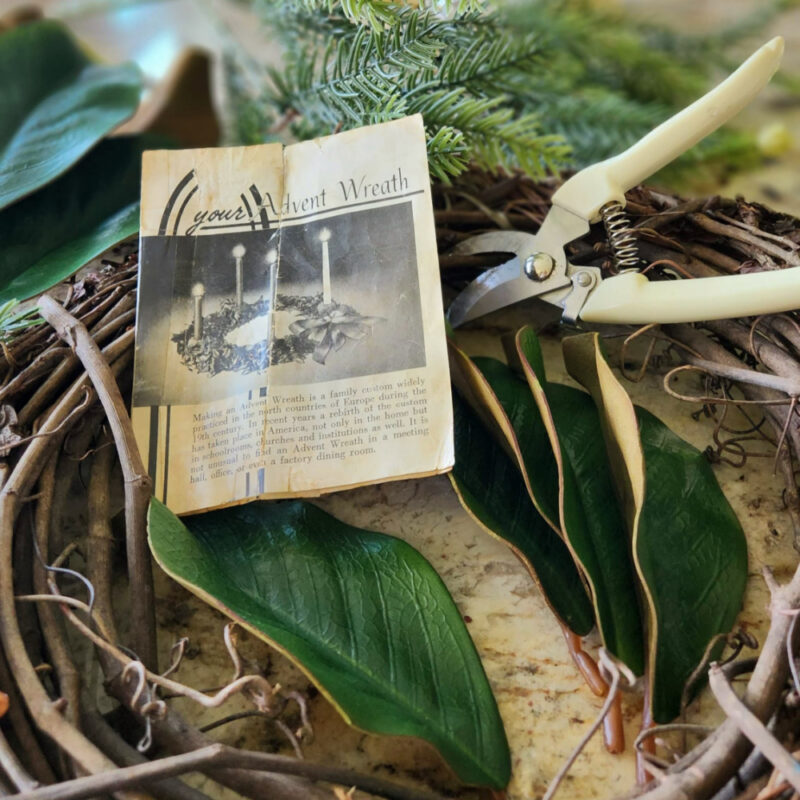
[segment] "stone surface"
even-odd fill
[[[446,476],[374,486],[328,496],[315,502],[340,519],[358,526],[399,536],[421,551],[441,575],[461,611],[481,655],[500,708],[512,750],[514,775],[508,794],[509,800],[525,800],[542,795],[554,774],[596,716],[602,702],[591,694],[573,667],[558,625],[523,567],[505,546],[482,532],[461,509]],[[781,486],[769,459],[756,459],[739,468],[722,464],[713,469],[746,529],[750,556],[750,580],[740,624],[762,642],[768,621],[766,594],[759,570],[768,563],[780,579],[788,578],[796,563],[789,520],[781,505]],[[371,736],[348,728],[321,695],[311,700],[311,716],[317,736],[305,749],[308,759],[339,763],[412,783],[418,780],[443,792],[457,792],[459,797],[476,797],[474,792],[461,790],[433,751],[420,742]],[[231,670],[222,642],[223,617],[161,576],[159,590],[163,648],[182,635],[191,636],[193,649],[180,677],[197,686],[219,686]],[[597,736],[573,768],[562,792],[574,800],[612,797],[627,791],[634,781],[634,760],[630,745],[638,731],[641,697],[632,693],[623,703],[629,749],[619,757],[607,754]],[[701,450],[711,441],[712,420],[691,416],[698,406],[670,398],[660,389],[661,376],[649,374],[639,383],[625,383],[635,400],[649,409]],[[228,724],[214,733],[228,742],[259,749],[280,746],[288,752],[286,742],[271,722],[251,719]],[[307,690],[305,678],[282,657],[248,635],[243,637],[242,652],[283,686]],[[473,354],[501,356],[500,334],[507,328],[502,322],[488,333],[477,329],[459,334],[462,345]],[[565,382],[558,335],[542,337],[551,378]],[[198,712],[183,701],[174,701],[201,725],[247,707],[239,699],[224,710]],[[691,720],[713,721],[718,718],[713,699],[706,692],[691,706]],[[511,318],[507,331],[513,330],[518,320]]]

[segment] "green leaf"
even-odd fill
[[[700,661],[712,637],[730,630],[741,607],[747,575],[747,550],[745,536],[705,457],[646,410],[635,408],[606,361],[596,333],[565,339],[564,352],[569,373],[588,388],[599,411],[614,476],[632,536],[633,554],[648,611],[648,673],[653,719],[665,723],[678,715],[684,684]]]
[[[38,309],[33,308],[23,311],[19,311],[19,303],[13,299],[0,304],[0,342],[8,342],[17,334],[24,329],[41,324],[44,321],[39,317]]]
[[[638,674],[642,674],[644,648],[635,582],[624,523],[613,502],[613,487],[608,481],[602,435],[590,399],[581,392],[577,398],[568,393],[551,398],[551,387],[544,378],[544,366],[537,340],[531,331],[529,340],[524,336],[517,343],[528,381],[522,379],[508,366],[492,358],[476,358],[471,361],[453,350],[452,364],[457,387],[470,386],[466,396],[473,408],[494,422],[494,431],[500,441],[504,440],[521,471],[531,499],[539,512],[562,537],[587,581],[600,632],[606,647]],[[583,414],[583,420],[572,422],[572,414]],[[589,404],[581,406],[581,395]]]
[[[505,364],[490,358],[470,358],[450,341],[451,375],[454,384],[464,398],[492,432],[496,440],[502,444],[517,463],[529,495],[537,511],[556,532],[560,532],[559,519],[559,482],[558,467],[553,456],[546,428],[525,384]]]
[[[450,477],[461,503],[472,517],[489,533],[509,545],[526,567],[541,590],[547,603],[562,623],[581,636],[587,635],[594,626],[594,611],[570,552],[561,537],[550,527],[533,506],[516,463],[497,443],[489,431],[458,393],[453,394],[454,411],[455,464]]]
[[[433,744],[465,783],[501,788],[509,782],[510,756],[499,713],[477,653],[457,609],[438,575],[420,554],[400,539],[347,526],[309,503],[298,501],[279,503],[258,502],[190,517],[185,525],[164,506],[153,499],[149,517],[150,545],[158,563],[176,580],[296,661],[349,723],[369,732],[420,737]]]
[[[57,178],[82,157],[101,139],[131,115],[138,105],[142,81],[135,65],[101,66],[91,62],[64,28],[57,22],[46,20],[19,26],[0,36],[0,85],[2,89],[2,114],[0,118],[0,209]]]
[[[644,673],[644,640],[637,593],[637,585],[625,520],[615,501],[615,488],[611,478],[599,415],[590,397],[577,389],[547,382],[539,341],[533,331],[526,327],[517,335],[517,348],[530,389],[544,420],[552,420],[555,434],[551,439],[557,449],[556,460],[560,466],[563,484],[562,525],[572,549],[588,580],[603,641],[610,652],[622,660],[638,675]],[[528,459],[529,469],[536,469],[536,453],[531,453]]]
[[[0,212],[0,302],[16,297],[22,299],[44,291],[73,273],[90,260],[138,230],[138,205],[141,153],[147,148],[164,142],[154,137],[115,137],[102,142],[74,167],[50,186],[23,199]]]

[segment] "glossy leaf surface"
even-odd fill
[[[465,783],[503,788],[509,780],[511,759],[498,710],[476,651],[458,611],[440,577],[418,552],[397,538],[350,527],[306,502],[253,503],[186,518],[186,525],[154,499],[149,516],[150,545],[158,562],[172,577],[290,657],[302,668],[351,724],[369,732],[420,737],[432,743]]]
[[[601,635],[608,650],[623,661],[638,675],[644,672],[644,640],[635,573],[631,557],[629,535],[617,502],[598,413],[590,396],[574,387],[547,382],[539,342],[532,330],[524,328],[517,336],[517,348],[530,390],[531,400],[536,399],[544,419],[552,421],[557,460],[561,467],[563,486],[562,525],[571,546],[589,581]]]
[[[97,142],[132,114],[138,105],[141,88],[140,74],[134,65],[102,66],[91,62],[63,26],[53,20],[42,20],[18,26],[0,36],[0,85],[2,89],[2,112],[0,116],[0,210],[57,178],[84,156]]]
[[[589,390],[600,414],[614,476],[623,500],[624,513],[633,533],[633,554],[649,612],[649,676],[653,718],[664,723],[679,715],[682,689],[714,635],[729,632],[741,607],[747,575],[747,552],[745,536],[705,457],[646,410],[635,408],[605,360],[596,333],[567,339],[563,345],[568,371]]]
[[[555,527],[588,583],[600,632],[607,648],[640,675],[643,670],[643,639],[634,578],[625,528],[614,505],[613,488],[610,495],[603,495],[604,487],[608,487],[607,467],[597,462],[605,458],[602,433],[597,425],[597,416],[587,395],[567,388],[567,395],[558,400],[569,404],[562,414],[549,399],[550,385],[543,379],[544,364],[534,335],[533,339],[530,347],[520,349],[527,381],[505,364],[492,358],[473,358],[466,364],[452,360],[460,373],[459,382],[480,389],[469,392],[470,403],[483,418],[490,416],[499,423],[494,428],[494,436],[503,436],[524,477],[531,499],[539,512],[557,521]],[[569,391],[577,393],[578,412],[584,412],[584,419],[573,435],[571,419],[573,398]],[[592,485],[583,486],[570,462],[573,455],[580,460],[580,476],[591,479]],[[577,453],[560,440],[565,432],[576,445]],[[593,470],[600,472],[601,488],[594,487]],[[557,609],[557,603],[548,595],[550,604]],[[589,403],[580,408],[581,396]],[[570,572],[564,572],[564,579],[568,584]],[[481,379],[489,388],[481,388]]]
[[[570,552],[562,539],[537,512],[529,496],[517,465],[511,457],[498,443],[476,414],[458,394],[454,393],[455,464],[450,478],[462,504],[468,512],[487,532],[508,544],[524,564],[542,591],[545,599],[559,619],[573,631],[581,635],[587,635],[594,626],[594,611]]]
[[[499,443],[516,462],[530,497],[537,510],[556,532],[560,532],[559,519],[559,479],[558,469],[548,437],[548,431],[525,383],[506,364],[491,358],[470,358],[450,341],[449,345],[451,374],[454,385],[468,404]]]
[[[64,175],[49,186],[1,211],[0,216],[0,302],[13,298],[23,299],[44,291],[73,273],[90,260],[138,230],[138,202],[142,151],[157,144],[163,144],[162,140],[136,136],[113,138],[103,142]]]

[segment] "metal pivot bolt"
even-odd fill
[[[524,272],[529,279],[538,281],[542,281],[549,277],[552,273],[555,265],[554,259],[549,254],[540,252],[532,255],[527,258],[524,263]]]
[[[583,287],[587,287],[592,284],[593,280],[591,275],[587,272],[578,272],[575,276],[575,280],[578,286]]]

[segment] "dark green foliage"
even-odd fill
[[[426,9],[370,2],[354,5],[324,4],[327,13],[316,3],[287,4],[279,0],[257,4],[285,44],[285,58],[279,69],[269,70],[267,89],[247,103],[240,92],[232,95],[235,117],[250,121],[258,117],[253,108],[266,107],[287,121],[286,131],[297,138],[329,134],[334,130],[387,121],[420,112],[426,120],[432,174],[442,180],[463,171],[471,160],[490,168],[519,166],[540,177],[566,163],[567,149],[558,137],[542,134],[539,114],[518,110],[504,90],[514,91],[518,73],[534,70],[539,50],[536,37],[516,35],[492,16],[469,9],[469,3],[460,3],[456,15],[446,19]],[[262,141],[268,136],[266,118],[260,131],[238,124],[234,133],[244,142]],[[353,25],[349,20],[356,17],[368,24]],[[374,17],[380,7],[381,21]]]
[[[0,85],[2,89],[2,112],[0,116],[0,208],[5,208],[62,175],[115,127],[133,114],[138,104],[142,85],[138,69],[132,64],[109,67],[93,63],[63,26],[52,20],[41,20],[9,30],[0,37]]]
[[[566,165],[579,167],[616,154],[705,91],[712,82],[739,62],[728,51],[746,37],[753,37],[781,11],[798,0],[772,0],[747,17],[712,35],[687,36],[596,8],[586,0],[523,0],[489,14],[482,0],[452,0],[441,5],[423,1],[418,7],[378,0],[253,0],[260,15],[282,42],[286,57],[277,69],[252,75],[261,88],[256,97],[235,90],[232,94],[236,141],[252,143],[266,139],[274,129],[300,139],[422,112],[427,127],[432,176],[446,181],[472,162],[489,169],[520,167],[537,178]],[[759,157],[752,136],[724,129],[686,155],[670,172],[750,166]]]
[[[618,12],[599,10],[586,0],[524,0],[505,9],[503,20],[513,28],[539,35],[542,54],[551,67],[546,74],[530,76],[513,96],[521,112],[535,107],[547,123],[547,132],[562,135],[572,148],[574,164],[579,167],[615,155],[702,94],[716,82],[738,66],[742,47],[733,58],[728,50],[747,36],[753,47],[761,43],[761,31],[781,11],[798,0],[774,0],[747,17],[711,35],[691,36],[621,16]],[[691,172],[696,178],[698,168],[718,176],[721,171],[751,167],[760,159],[751,133],[725,128],[706,139],[665,170],[669,177],[680,177]]]
[[[269,130],[274,121],[272,110],[262,97],[260,101],[255,101],[247,84],[244,72],[230,54],[224,56],[224,67],[225,85],[228,101],[236,113],[232,114],[228,120],[227,138],[240,143],[259,143],[269,138]]]
[[[310,12],[307,39],[303,39],[300,15],[291,13],[278,27],[288,41],[287,57],[280,69],[269,70],[271,86],[264,99],[284,116],[292,110],[301,116],[289,126],[293,135],[325,135],[340,126],[346,128],[392,120],[414,113],[423,113],[430,142],[431,171],[442,180],[463,170],[471,159],[488,168],[520,166],[539,177],[563,164],[567,151],[558,138],[542,135],[538,114],[517,111],[503,92],[511,72],[533,69],[539,48],[534,37],[516,37],[490,17],[471,11],[446,20],[429,11],[392,6],[392,24],[348,26],[346,19],[333,12],[325,18]],[[326,47],[321,46],[323,26],[331,25]]]
[[[279,503],[256,502],[187,517],[185,525],[155,498],[151,503],[148,520],[149,542],[156,560],[169,575],[254,634],[274,645],[304,669],[347,722],[366,732],[422,738],[434,746],[464,783],[502,789],[509,781],[511,764],[508,745],[495,699],[461,614],[434,569],[417,551],[398,538],[349,526],[302,500]]]

